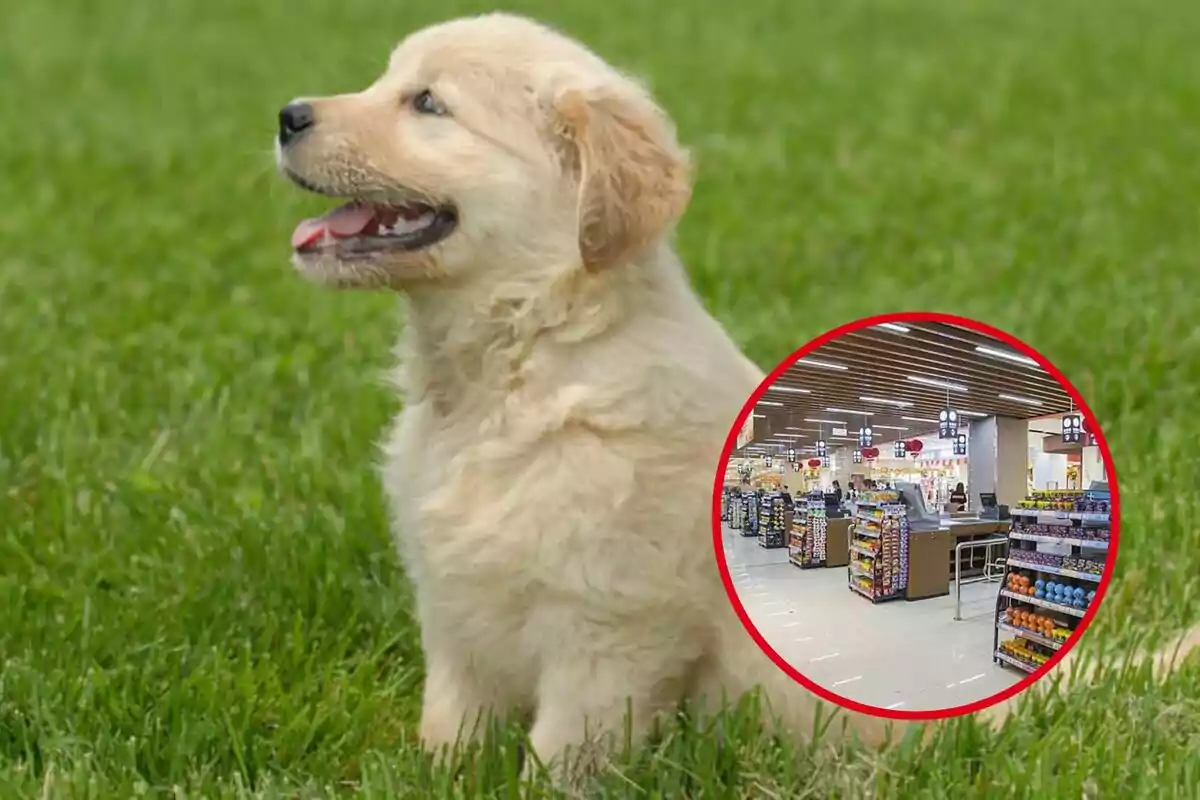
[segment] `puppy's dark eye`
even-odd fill
[[[437,100],[429,90],[423,90],[415,95],[411,101],[412,106],[418,113],[443,116],[449,113],[446,107]]]

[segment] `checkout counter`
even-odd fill
[[[899,482],[896,487],[908,509],[909,533],[909,560],[906,596],[909,601],[948,595],[955,575],[956,546],[965,541],[975,541],[1007,534],[1011,523],[996,505],[994,496],[982,496],[983,508],[979,516],[957,514],[945,517],[928,508],[918,486]],[[983,571],[988,550],[981,548],[963,549],[961,556],[961,573],[963,577],[980,575]]]
[[[852,517],[842,517],[827,520],[826,549],[826,567],[847,567],[849,563],[850,528],[853,521]]]
[[[919,488],[914,484],[899,483],[896,487],[908,509],[909,533],[909,557],[907,599],[914,600],[948,595],[955,575],[955,557],[957,545],[965,541],[977,541],[1007,534],[1010,524],[1009,519],[1002,519],[993,496],[982,495],[983,509],[977,513],[958,512],[943,516],[928,507]],[[849,552],[851,517],[828,518],[826,567],[847,567],[850,561]],[[982,575],[988,551],[983,547],[961,551],[961,574],[964,578]]]

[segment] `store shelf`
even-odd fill
[[[1001,596],[1038,606],[1062,613],[1082,618],[1086,615],[1086,609],[1078,609],[1060,604],[1051,602],[1031,596],[1023,595],[1001,588],[1000,593]]]
[[[864,546],[861,538],[850,541],[849,550],[854,554],[866,556],[860,559],[853,555],[848,567],[851,588],[865,596],[869,594],[859,589],[855,582],[856,578],[864,578],[872,587],[869,595],[872,602],[876,603],[903,597],[906,590],[908,541],[907,517],[896,503],[884,505],[884,510],[879,519],[865,517],[857,513],[853,528],[855,536],[869,539],[878,544],[870,547]]]
[[[1017,508],[1010,510],[1010,515],[1025,517],[1039,517],[1045,519],[1054,519],[1078,521],[1091,524],[1104,525],[1111,525],[1111,514],[1096,512],[1075,512]]]
[[[791,562],[795,565],[805,569],[823,566],[826,562],[828,546],[828,522],[823,497],[819,493],[815,495],[809,494],[808,499],[796,505],[791,528],[791,544],[795,549],[793,554],[799,557]]]
[[[851,544],[848,549],[852,552],[857,553],[865,557],[874,558],[878,555],[876,551],[857,544]]]
[[[1110,541],[1104,540],[1099,540],[1031,534],[1019,532],[1010,532],[1009,538],[1014,539],[1038,542],[1067,544],[1072,546],[1087,547],[1097,549],[1107,549]]]
[[[1070,566],[1095,568],[1094,559],[1109,549],[1109,540],[1087,538],[1088,534],[1099,532],[1112,523],[1110,513],[1036,508],[1013,508],[1006,562],[1007,583],[998,590],[993,653],[997,661],[1030,673],[1039,669],[1034,664],[1042,658],[1061,650],[1079,628],[1079,621],[1088,615],[1088,607],[1076,608],[1070,596],[1043,591],[1043,598],[1024,593],[1039,585],[1057,590],[1060,585],[1071,592],[1086,592],[1094,598],[1103,574],[1074,570]],[[1111,508],[1111,495],[1103,490],[1047,490],[1033,490],[1026,498],[1028,505],[1058,505],[1067,508]],[[1026,661],[1014,654],[1007,654],[1000,648],[1003,635],[1015,649],[1028,651],[1038,657]],[[1036,624],[1024,627],[1019,624],[1030,616]],[[1037,608],[1054,613],[1047,624],[1045,612],[1038,613]]]
[[[1098,582],[1102,580],[1102,575],[1087,573],[1056,567],[1041,565],[1031,562],[1027,562],[1014,559],[1010,557],[1007,564],[1011,567],[1029,569],[1035,571],[1059,575],[1089,581]]]
[[[994,653],[995,658],[1020,669],[1025,672],[1030,673],[1035,672],[1037,668],[1024,662],[1012,657],[997,649]]]
[[[854,515],[854,519],[860,520],[871,523],[877,524],[877,525],[882,523],[882,516],[867,516],[856,513]]]
[[[998,630],[1017,636],[1055,650],[1061,649],[1065,642],[1061,642],[1039,634],[1027,629],[1014,626],[1004,622],[998,622],[997,625]]]
[[[874,601],[875,599],[874,594],[861,588],[857,585],[851,582],[849,586],[851,590],[870,600]]]

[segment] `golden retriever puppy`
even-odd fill
[[[688,159],[668,118],[644,89],[565,35],[521,18],[495,14],[444,23],[412,34],[395,50],[383,75],[362,92],[294,101],[281,111],[277,153],[280,169],[301,187],[346,201],[322,217],[301,222],[292,237],[296,269],[326,286],[393,289],[406,297],[406,324],[394,378],[405,404],[387,439],[383,475],[400,552],[413,582],[427,668],[420,736],[433,749],[476,735],[487,718],[529,720],[531,744],[543,761],[561,763],[578,746],[630,728],[639,738],[683,700],[709,710],[762,684],[772,712],[799,734],[808,734],[818,701],[775,668],[742,628],[724,592],[711,548],[710,495],[722,444],[743,403],[763,377],[698,301],[670,244],[670,233],[691,197]],[[879,720],[854,715],[851,721],[861,738],[878,742],[885,728]]]

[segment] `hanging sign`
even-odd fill
[[[738,449],[744,448],[752,442],[754,437],[754,417],[751,413],[745,421],[737,436],[736,444]]]

